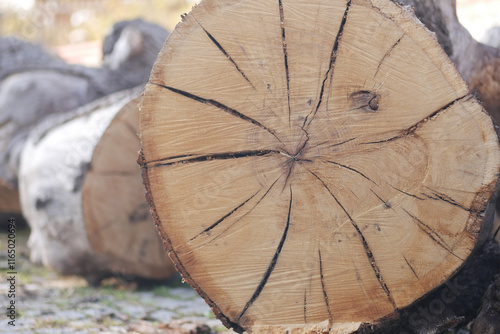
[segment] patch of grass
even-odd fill
[[[43,328],[60,328],[65,326],[66,324],[66,322],[60,319],[56,319],[48,318],[46,319],[39,319],[35,320],[35,324],[34,324],[38,329]]]
[[[152,291],[154,295],[160,297],[174,298],[177,296],[173,296],[170,290],[170,287],[164,286],[157,286],[153,288]]]
[[[133,302],[137,302],[139,301],[139,297],[135,292],[134,290],[118,289],[117,289],[110,287],[106,287],[106,286],[98,289],[99,292],[104,295],[109,296],[110,296],[116,300],[122,301]]]

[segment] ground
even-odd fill
[[[185,283],[178,279],[163,285],[140,287],[128,277],[117,275],[104,281],[99,288],[90,288],[84,279],[76,276],[62,277],[49,269],[31,264],[29,260],[29,251],[25,245],[30,231],[26,228],[16,231],[16,266],[15,303],[18,313],[14,327],[8,324],[9,319],[2,316],[0,320],[0,333],[53,334],[86,334],[90,333],[113,334],[123,333],[160,334],[234,334],[232,330],[227,330],[214,316],[207,304]],[[3,230],[0,234],[0,269],[2,274],[0,284],[0,306],[3,310],[9,302],[8,294],[9,284],[5,281],[8,277],[7,258],[7,234]],[[447,333],[451,334],[468,334],[468,330],[464,328]]]
[[[209,307],[189,286],[178,279],[166,285],[149,286],[145,288],[139,288],[130,278],[118,275],[106,280],[97,288],[88,287],[84,279],[75,276],[61,277],[51,270],[30,264],[26,242],[29,231],[25,229],[16,231],[16,266],[15,303],[18,313],[14,327],[8,324],[9,319],[3,316],[0,319],[0,333],[48,333],[52,334],[101,333],[142,333],[146,334],[223,333],[235,333],[224,328],[219,321],[215,319]],[[0,284],[0,304],[3,309],[9,303],[8,292],[10,286],[4,277],[8,277],[6,232],[1,232],[0,237],[0,266],[2,274]]]

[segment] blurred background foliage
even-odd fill
[[[0,36],[15,36],[36,43],[52,46],[95,41],[101,41],[114,23],[121,20],[140,18],[156,23],[172,31],[175,26],[180,20],[181,14],[189,12],[197,0],[0,0]]]

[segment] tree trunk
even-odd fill
[[[402,310],[431,292],[462,267],[478,242],[483,241],[491,230],[493,205],[486,205],[495,188],[500,162],[498,140],[490,118],[474,99],[456,69],[430,33],[404,8],[384,0],[244,1],[206,0],[196,7],[174,31],[157,60],[143,99],[141,121],[142,154],[140,162],[152,212],[171,257],[187,282],[195,288],[226,326],[255,333],[299,333],[312,332],[348,333],[380,323],[382,318],[397,317]]]
[[[134,116],[132,109],[136,102],[132,100],[138,96],[142,88],[114,94],[85,107],[70,115],[49,118],[34,130],[28,138],[22,154],[20,170],[20,195],[23,212],[31,228],[31,234],[28,242],[32,262],[44,264],[62,274],[77,274],[83,276],[93,285],[112,273],[139,276],[149,278],[166,278],[174,273],[173,265],[164,254],[159,253],[161,243],[152,224],[144,215],[144,200],[139,171],[135,167],[135,159],[125,160],[123,154],[131,155],[130,151],[136,151],[140,141],[130,133],[131,129],[123,129],[123,121]],[[108,187],[106,195],[98,193],[102,184]],[[116,210],[114,219],[110,219],[110,210]],[[109,251],[109,244],[116,248],[113,252]],[[123,190],[126,181],[128,189]],[[97,233],[96,227],[103,229]],[[106,158],[101,154],[110,154]],[[105,166],[112,159],[112,164]],[[139,227],[141,234],[136,233]]]

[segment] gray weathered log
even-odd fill
[[[123,152],[127,150],[102,147],[101,138],[116,115],[133,99],[137,98],[142,90],[141,86],[135,89],[116,93],[69,113],[51,116],[33,130],[27,140],[22,153],[19,185],[22,210],[31,228],[31,233],[28,243],[32,262],[43,264],[62,274],[78,274],[86,278],[90,284],[96,284],[104,277],[112,273],[136,276],[153,279],[169,278],[175,271],[162,246],[148,211],[141,210],[147,205],[144,197],[139,195],[132,198],[118,194],[99,199],[99,204],[92,207],[85,206],[84,200],[93,202],[91,196],[99,195],[88,183],[86,195],[84,185],[92,171],[95,179],[116,190],[114,181],[119,182],[120,170],[113,170],[112,163],[108,164],[109,169],[102,173],[103,165],[98,171],[92,161],[97,147],[108,152]],[[103,231],[97,236],[89,227],[88,221],[108,206],[120,210],[113,219],[106,220],[113,231],[112,235]],[[124,171],[137,166],[134,159],[124,159],[117,155],[113,160],[122,161],[119,165]],[[125,135],[119,144],[137,149],[139,138]],[[134,194],[141,194],[142,182],[132,182],[126,190]],[[135,240],[139,244],[127,244],[126,240]],[[136,178],[140,181],[140,173],[137,167]],[[137,236],[137,225],[141,231],[141,236]],[[104,242],[105,247],[96,247]],[[131,175],[127,180],[135,180]],[[100,240],[93,242],[94,236]],[[102,240],[104,234],[108,239]],[[108,250],[114,245],[116,249]],[[113,145],[117,143],[107,141]]]
[[[62,113],[114,92],[146,83],[153,63],[168,34],[166,30],[156,25],[141,20],[122,21],[115,25],[103,44],[103,53],[105,58],[104,67],[94,68],[68,64],[59,59],[52,57],[41,48],[12,38],[0,40],[0,132],[0,190],[1,196],[16,198],[19,158],[25,139],[32,127],[48,115]],[[18,212],[18,200],[0,209],[1,211]]]

